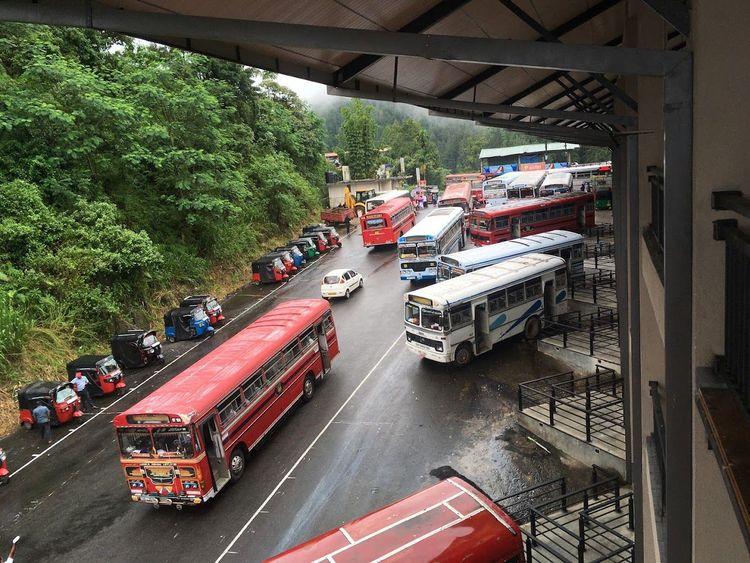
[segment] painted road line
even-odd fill
[[[215,563],[219,563],[230,551],[235,544],[256,518],[265,508],[282,486],[312,449],[359,390],[403,337],[406,331],[402,331],[385,352],[342,404],[304,451],[259,507],[255,511],[217,559]]]
[[[103,407],[95,414],[90,418],[73,429],[69,429],[68,433],[39,453],[33,454],[32,458],[11,473],[9,477],[14,477],[29,466],[38,459],[42,457],[68,438],[78,432],[88,424],[140,388],[189,353],[202,344],[209,341],[209,339],[203,339],[179,355],[136,386],[131,388],[123,395],[109,404]],[[215,330],[216,334],[224,329],[236,320],[259,305],[277,292],[287,287],[295,280],[304,276],[306,272],[314,270],[315,266],[333,254],[330,252],[317,260],[309,269],[305,269],[294,277],[287,283],[277,287],[229,320]],[[343,237],[346,238],[351,235],[355,231]]]

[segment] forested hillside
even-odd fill
[[[322,122],[294,94],[259,72],[200,56],[149,46],[136,46],[128,39],[85,31],[3,24],[0,28],[0,382],[5,394],[25,376],[63,375],[63,365],[75,352],[102,345],[115,328],[152,319],[186,290],[237,285],[252,256],[262,253],[263,245],[295,228],[319,209],[323,184],[325,131]]]

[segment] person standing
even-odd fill
[[[92,402],[88,388],[88,379],[83,376],[82,372],[76,372],[75,376],[72,382],[76,389],[77,393],[81,399],[82,404],[82,408],[85,412],[90,409],[96,409]]]
[[[346,231],[347,235],[350,233],[350,229],[351,219],[347,213],[345,220]]]
[[[40,426],[42,437],[48,444],[51,443],[51,422],[50,418],[51,414],[49,408],[42,403],[38,403],[36,407],[31,411],[36,424]]]

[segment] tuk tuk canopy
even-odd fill
[[[112,354],[117,362],[124,367],[134,367],[143,365],[143,361],[141,351],[157,346],[159,342],[156,336],[156,331],[152,330],[132,329],[125,332],[117,334],[111,339],[111,346]]]
[[[176,340],[192,338],[193,333],[191,330],[191,321],[193,317],[195,309],[200,307],[180,307],[169,310],[163,317],[165,329],[174,327]]]
[[[19,408],[24,409],[32,410],[40,401],[49,406],[50,401],[54,400],[54,394],[58,392],[61,388],[72,390],[72,384],[65,382],[36,381],[25,386],[18,390],[17,394],[18,398]]]

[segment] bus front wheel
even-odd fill
[[[245,456],[243,450],[239,447],[234,449],[230,457],[230,461],[229,466],[231,479],[234,483],[239,480],[243,474],[245,469]]]
[[[473,357],[472,351],[468,344],[464,343],[459,345],[455,353],[455,362],[460,368],[470,363]]]
[[[524,335],[527,340],[536,340],[540,333],[541,327],[541,323],[539,317],[533,316],[527,320],[524,329]]]

